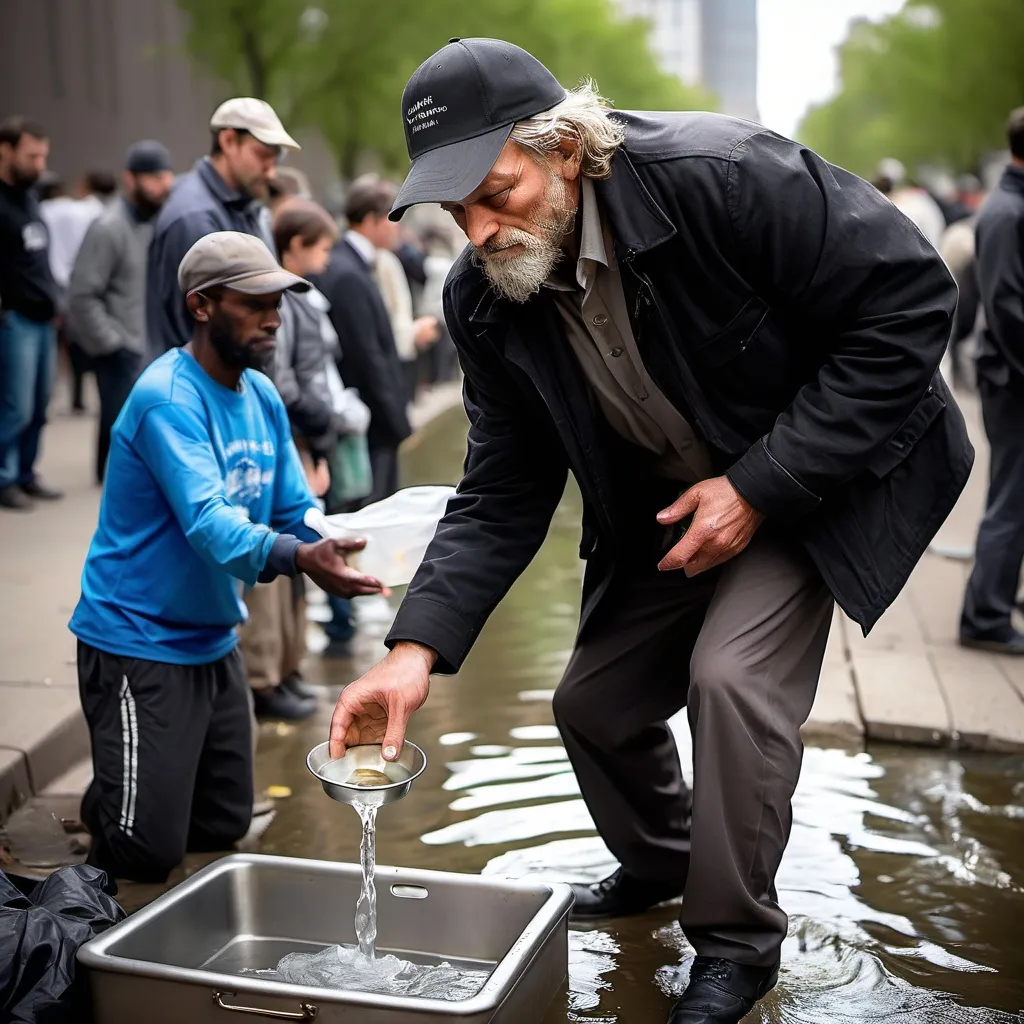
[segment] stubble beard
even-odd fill
[[[537,293],[564,255],[561,243],[574,228],[576,208],[570,208],[569,186],[560,175],[552,173],[543,198],[529,219],[536,229],[532,231],[509,227],[502,229],[482,247],[475,247],[472,258],[475,265],[481,268],[490,284],[499,295],[514,302],[523,303]],[[496,255],[499,251],[515,244],[522,245],[522,251],[512,255]]]

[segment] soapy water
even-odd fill
[[[489,976],[489,971],[455,967],[447,962],[431,965],[416,965],[391,954],[370,958],[351,945],[328,946],[315,953],[292,953],[282,958],[276,969],[277,979],[290,984],[368,993],[458,1001],[470,998],[478,993]]]

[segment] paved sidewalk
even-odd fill
[[[96,522],[100,496],[92,474],[96,424],[93,415],[71,416],[64,413],[70,403],[60,389],[45,433],[41,472],[44,478],[67,492],[64,501],[40,504],[31,514],[0,511],[0,775],[0,823],[31,796],[81,792],[88,780],[88,737],[78,698],[74,639],[66,627],[79,595],[81,569]],[[459,385],[445,385],[426,393],[413,409],[412,421],[417,430],[462,399]]]

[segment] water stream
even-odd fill
[[[377,932],[377,905],[374,878],[375,865],[376,805],[366,804],[358,804],[354,806],[360,818],[362,829],[360,848],[361,886],[355,912],[355,930],[359,952],[364,956],[372,960],[375,956],[375,947]]]

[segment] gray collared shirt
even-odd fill
[[[610,236],[602,217],[592,181],[581,177],[580,214],[582,218],[580,252],[576,265],[575,286],[556,272],[545,282],[565,327],[566,337],[602,412],[614,430],[628,441],[654,453],[657,475],[689,484],[713,475],[706,444],[652,380],[645,367],[632,332],[623,287]]]

